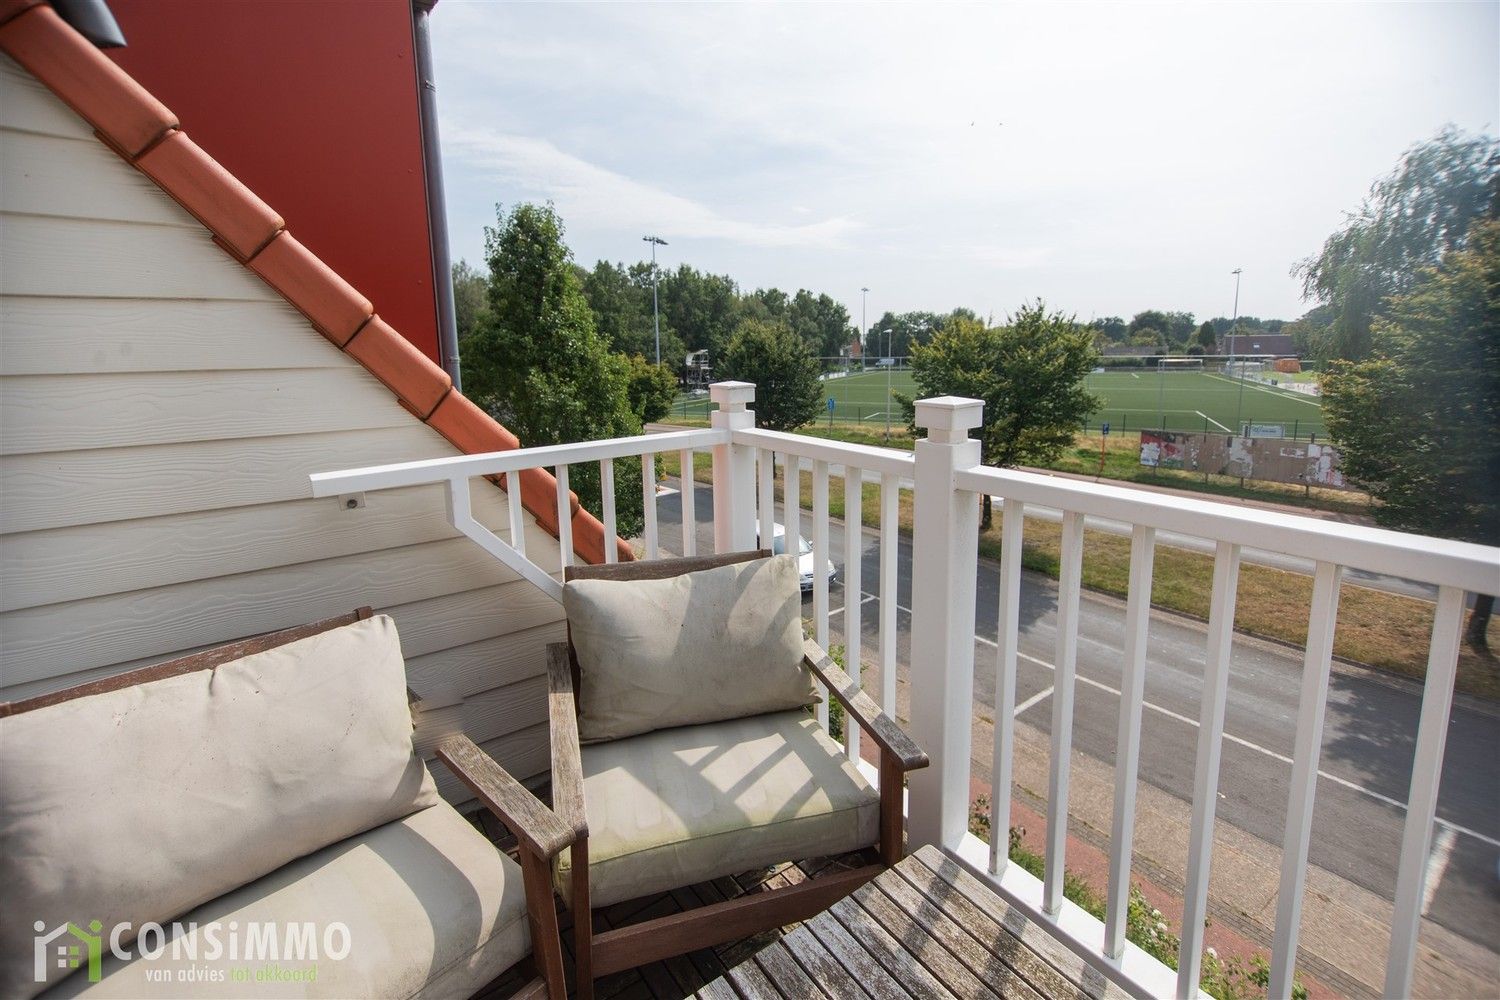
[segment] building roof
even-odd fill
[[[1285,334],[1249,333],[1225,335],[1222,339],[1217,352],[1224,355],[1267,355],[1286,356],[1298,354],[1292,336]]]
[[[450,376],[378,315],[370,301],[294,238],[279,215],[182,131],[177,116],[40,0],[0,0],[0,48],[85,119],[104,143],[149,178],[208,229],[221,249],[260,277],[306,317],[313,328],[384,383],[406,409],[462,451],[469,454],[511,450],[522,446],[517,437],[453,387]],[[520,473],[522,504],[542,528],[558,536],[556,479],[542,468]],[[572,536],[576,555],[591,563],[604,562],[606,540],[603,524],[571,497]],[[620,560],[634,558],[626,542],[614,538]],[[497,485],[508,488],[503,475]]]

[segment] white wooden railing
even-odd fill
[[[467,493],[470,478],[551,467],[556,476],[562,566],[572,561],[567,469],[585,462],[599,462],[607,540],[615,534],[615,460],[641,457],[645,559],[659,556],[655,455],[678,451],[682,470],[682,554],[696,553],[697,513],[693,496],[693,453],[707,449],[713,456],[713,527],[716,552],[769,546],[777,516],[776,477],[780,466],[786,551],[797,553],[803,533],[801,472],[810,472],[814,638],[827,646],[829,629],[830,475],[841,473],[845,492],[842,628],[848,672],[858,681],[863,661],[879,664],[879,703],[894,714],[897,672],[898,513],[901,490],[912,490],[911,729],[933,763],[909,779],[909,828],[914,843],[937,843],[1128,992],[1141,996],[1197,996],[1240,552],[1245,545],[1316,560],[1286,824],[1269,995],[1291,995],[1341,575],[1346,566],[1426,582],[1439,590],[1397,879],[1385,995],[1409,996],[1466,594],[1500,591],[1500,549],[983,466],[969,431],[980,425],[982,403],[957,397],[918,401],[915,422],[925,433],[912,454],[754,429],[753,385],[722,382],[711,387],[711,428],[313,475],[313,494],[331,497],[432,482],[446,486],[448,516],[456,528],[547,593],[560,598],[560,583],[526,554],[522,505],[512,502],[508,538],[475,520]],[[1158,528],[1209,539],[1216,544],[1200,715],[1179,967],[1176,973],[1125,940],[1155,537]],[[1063,897],[1084,517],[1092,515],[1132,524],[1106,915],[1103,924]],[[1005,848],[1010,820],[1022,537],[1027,504],[1063,511],[1044,878],[1039,880],[1007,860]],[[969,834],[979,496],[1001,497],[1005,508],[1001,561],[989,845]],[[867,598],[862,583],[862,492],[867,475],[878,484],[876,592]],[[876,656],[862,650],[863,603],[878,599]],[[846,736],[850,759],[859,757],[858,733]]]
[[[913,689],[912,728],[935,764],[911,779],[911,825],[917,838],[940,844],[983,873],[1007,896],[1038,919],[1050,920],[1063,939],[1127,989],[1148,996],[1196,996],[1200,969],[1238,568],[1242,545],[1316,561],[1284,841],[1269,989],[1271,998],[1291,995],[1341,575],[1346,566],[1436,585],[1438,596],[1399,863],[1384,993],[1392,997],[1410,996],[1430,840],[1453,693],[1466,592],[1495,594],[1500,588],[1500,549],[984,466],[968,431],[981,423],[981,402],[947,398],[917,402],[916,425],[928,432],[915,451],[912,669],[928,671]],[[1216,542],[1194,785],[1179,968],[1175,975],[1125,941],[1155,534],[1159,528]],[[1133,525],[1116,755],[1106,920],[1102,925],[1062,898],[1083,527],[1087,514]],[[1045,873],[1041,881],[1009,862],[1003,851],[1011,801],[1014,711],[1022,530],[1028,503],[1063,511]],[[990,820],[993,843],[986,845],[967,833],[978,501],[984,494],[1004,500],[996,673],[996,721]]]

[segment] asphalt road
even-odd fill
[[[1432,601],[1436,600],[1436,588],[1428,584],[1348,567],[1343,576],[1347,582],[1395,594]],[[1247,546],[1242,548],[1242,561],[1311,576],[1315,570],[1315,560]],[[1168,546],[1209,554],[1215,552],[1215,542],[1200,537],[1159,529],[1156,534],[1157,546]],[[1088,515],[1084,518],[1086,529],[1129,537],[1133,526],[1124,521]],[[1033,504],[1026,507],[1026,516],[1056,522],[1062,519],[1062,511]],[[843,466],[830,463],[830,476],[843,476]],[[879,483],[880,475],[866,472],[865,482]],[[995,497],[996,508],[1003,508],[1003,498]],[[911,482],[903,479],[902,486],[909,489]]]
[[[1410,683],[1362,672],[1336,670],[1331,679],[1310,852],[1311,862],[1388,900],[1392,899],[1421,693]],[[1428,918],[1492,950],[1500,939],[1500,775],[1500,716],[1458,704],[1451,715],[1434,842],[1451,844],[1445,865],[1435,860]],[[1276,846],[1282,842],[1301,670],[1300,653],[1237,637],[1233,648],[1219,791],[1218,818]],[[1205,639],[1203,626],[1168,615],[1152,613],[1139,778],[1186,803],[1191,797]],[[1106,765],[1113,762],[1124,633],[1123,603],[1084,592],[1081,601],[1073,746]],[[1056,603],[1056,581],[1028,572],[1023,579],[1016,702],[1025,723],[1049,731]],[[998,604],[998,567],[981,559],[977,586],[975,699],[993,715]],[[898,662],[904,672],[910,661],[910,538],[900,538],[898,566]],[[862,560],[866,651],[873,650],[878,606],[878,539],[866,531]],[[667,552],[680,551],[680,500],[675,493],[659,500],[661,542]],[[699,551],[712,551],[711,489],[698,487]],[[830,609],[843,607],[843,530],[830,530],[830,556],[841,572],[830,592]],[[829,623],[834,634],[842,629],[841,613]]]

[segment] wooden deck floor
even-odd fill
[[[800,925],[796,924],[598,979],[594,992],[598,1000],[683,1000]],[[795,884],[826,872],[872,864],[877,860],[873,850],[830,858],[818,858],[747,872],[663,894],[622,903],[606,909],[596,921],[596,930],[603,930],[736,897],[743,894]],[[476,814],[470,817],[498,847],[514,854],[514,841],[489,814]],[[523,982],[514,970],[475,996],[474,1000],[502,1000],[511,996]],[[559,901],[558,908],[571,996],[572,978],[572,914]]]
[[[698,995],[723,1000],[763,996],[816,997],[985,998],[1016,997],[1025,1000],[1125,1000],[1125,994],[1051,935],[1007,904],[941,852],[926,847],[813,919],[601,978],[595,982],[598,1000],[681,1000]],[[609,929],[803,881],[813,876],[874,863],[873,850],[756,870],[609,907],[596,917],[596,930]],[[520,972],[513,970],[476,995],[475,1000],[505,1000],[523,984]],[[470,818],[499,848],[514,853],[514,842],[493,817],[476,815]],[[566,968],[572,996],[572,914],[558,901]]]

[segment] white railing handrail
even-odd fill
[[[914,460],[911,453],[895,449],[835,441],[798,434],[758,429],[747,429],[734,431],[734,443],[842,466],[852,466],[868,471],[910,478],[914,467]]]
[[[726,443],[730,438],[726,431],[710,428],[626,437],[559,445],[541,446],[318,473],[310,476],[314,497],[324,497],[356,492],[379,490],[515,472],[524,470],[640,456],[644,454],[707,448]]]
[[[956,472],[955,484],[958,489],[1220,541],[1342,565],[1436,585],[1454,586],[1475,593],[1500,594],[1500,548],[1339,522],[1330,523],[1314,517],[1063,478],[1009,469],[978,466]]]

